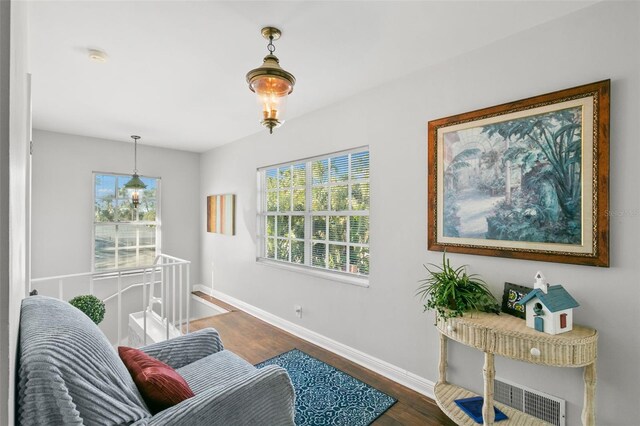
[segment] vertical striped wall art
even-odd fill
[[[235,235],[235,194],[225,194],[223,195],[212,195],[207,197],[207,232],[223,234],[224,235]]]

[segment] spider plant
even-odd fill
[[[499,313],[500,308],[496,299],[488,288],[486,283],[476,274],[467,274],[465,265],[455,268],[451,265],[444,252],[442,265],[429,264],[424,266],[430,276],[420,281],[416,295],[420,296],[421,301],[425,301],[424,310],[435,310],[437,318],[445,319],[460,316],[469,311],[482,311]]]

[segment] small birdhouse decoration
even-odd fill
[[[539,331],[554,335],[570,331],[572,330],[573,322],[573,309],[579,306],[578,302],[564,289],[562,285],[555,285],[551,286],[546,282],[542,273],[538,271],[535,277],[534,289],[521,299],[518,303],[525,306],[526,316],[526,325]]]

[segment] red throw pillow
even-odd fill
[[[119,355],[132,377],[136,385],[152,414],[155,414],[194,396],[194,394],[184,379],[172,368],[166,364],[152,357],[137,349],[120,346],[118,350]]]

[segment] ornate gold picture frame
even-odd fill
[[[608,216],[609,148],[609,99],[610,81],[607,80],[432,121],[428,124],[428,250],[474,254],[609,267],[609,220]]]

